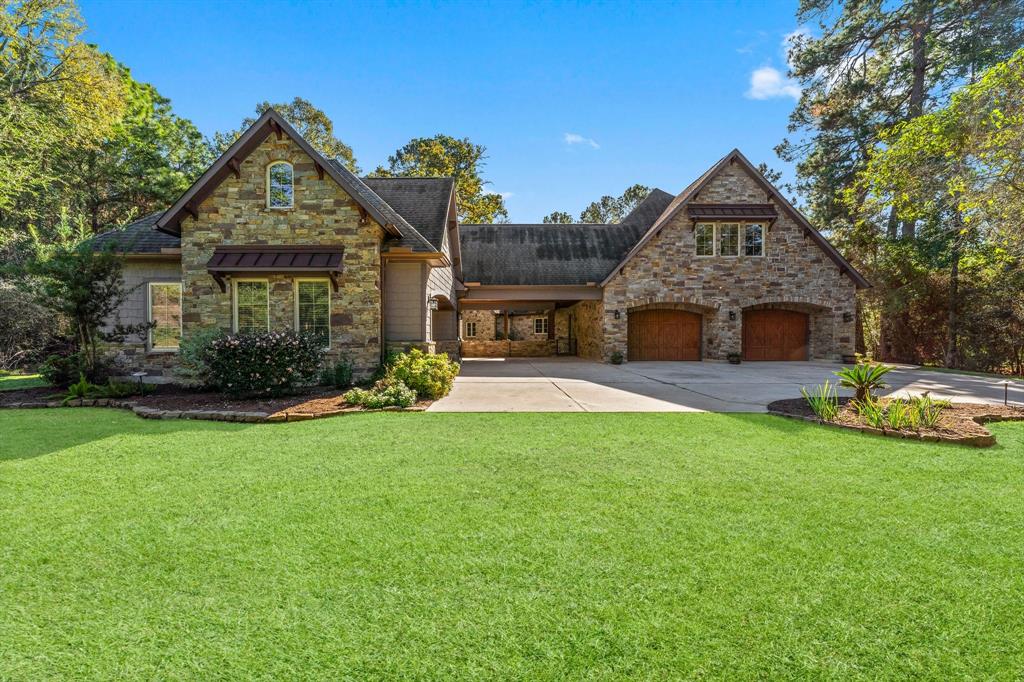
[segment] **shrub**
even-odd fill
[[[405,408],[411,406],[415,403],[417,396],[416,392],[401,381],[393,377],[387,377],[375,383],[372,389],[367,390],[355,388],[345,393],[344,398],[348,403],[361,406],[370,409],[380,409],[385,407],[396,406]]]
[[[99,357],[89,366],[80,353],[50,354],[37,369],[40,374],[51,385],[59,387],[67,387],[82,375],[89,381],[95,383],[105,382],[112,375],[113,369],[107,358]]]
[[[388,375],[400,381],[415,392],[421,399],[438,399],[448,394],[459,371],[459,364],[450,360],[446,354],[428,354],[414,348],[393,358],[388,369]]]
[[[833,373],[840,379],[841,386],[855,389],[855,399],[861,402],[872,399],[872,391],[888,387],[883,379],[884,375],[891,371],[893,367],[880,364],[859,364],[844,368]]]
[[[316,379],[321,367],[324,353],[322,339],[315,335],[297,334],[289,330],[252,334],[227,335],[211,340],[202,354],[202,360],[209,369],[209,378],[212,385],[223,391],[235,394],[260,393],[277,395],[287,391],[298,384],[311,382]]]
[[[0,309],[3,313],[0,317],[0,369],[9,370],[30,365],[39,361],[48,348],[53,346],[61,331],[60,318],[36,302],[30,288],[16,285],[10,282],[0,281]]]
[[[624,357],[621,351],[615,351],[610,355],[610,360],[611,364],[616,365],[620,365],[624,362]]]
[[[352,386],[353,378],[353,365],[351,359],[344,355],[332,365],[326,365],[321,375],[321,383],[341,389],[346,389]]]
[[[183,385],[195,387],[206,386],[212,384],[210,368],[206,359],[209,346],[216,340],[226,335],[219,327],[206,327],[190,333],[182,338],[179,345],[178,364],[174,373]]]
[[[820,420],[827,421],[834,421],[838,415],[838,398],[835,386],[827,380],[823,384],[816,387],[814,393],[810,393],[803,387],[801,387],[801,392],[810,407],[814,413]]]

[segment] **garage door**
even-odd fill
[[[799,312],[783,310],[758,310],[743,312],[743,351],[744,359],[750,361],[795,361],[808,359],[808,315]]]
[[[632,361],[641,360],[663,360],[667,361],[686,360],[693,361],[700,360],[701,352],[701,316],[696,313],[678,310],[642,310],[628,313],[628,359]]]

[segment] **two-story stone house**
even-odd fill
[[[657,189],[619,225],[459,225],[454,182],[449,178],[361,178],[316,151],[272,109],[262,116],[168,209],[96,238],[98,247],[113,243],[126,256],[125,279],[134,292],[117,320],[123,323],[155,322],[149,334],[115,348],[123,367],[162,374],[174,365],[180,338],[210,326],[233,332],[291,329],[322,335],[329,357],[348,354],[363,377],[373,371],[389,349],[412,346],[463,355],[524,355],[569,353],[604,361],[619,353],[628,360],[720,360],[735,352],[750,360],[838,359],[853,352],[856,289],[869,284],[738,151],[733,151],[676,196]]]

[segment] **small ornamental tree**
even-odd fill
[[[101,342],[121,342],[129,335],[145,333],[150,327],[148,323],[128,326],[116,325],[103,329],[108,321],[116,319],[116,313],[134,289],[125,287],[122,276],[123,258],[111,249],[95,250],[89,241],[73,246],[59,246],[35,257],[25,266],[28,274],[38,279],[38,303],[70,323],[80,371],[91,381],[100,381],[102,361],[100,350]]]

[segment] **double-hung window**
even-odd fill
[[[713,256],[715,252],[714,241],[714,223],[702,223],[696,225],[695,231],[696,251],[696,256]]]
[[[719,233],[718,242],[719,246],[718,250],[720,256],[739,256],[739,224],[731,223],[723,223],[718,226]]]
[[[176,351],[179,347],[182,327],[181,308],[181,284],[177,282],[148,282],[147,320],[151,325],[148,339],[150,349],[156,351]]]
[[[296,307],[296,332],[314,335],[321,339],[323,347],[327,348],[330,344],[330,284],[328,280],[305,280],[301,279],[296,281],[295,295]]]
[[[476,337],[477,333],[477,323],[474,321],[470,321],[465,323],[466,335],[467,338],[471,338]]]
[[[547,334],[549,330],[548,321],[548,317],[539,317],[534,319],[534,334]]]
[[[269,283],[265,280],[237,280],[234,284],[234,328],[237,333],[247,333],[268,332],[270,327],[269,312]]]

